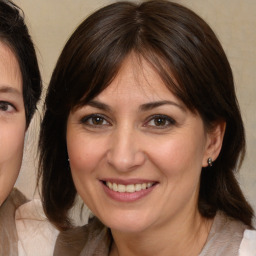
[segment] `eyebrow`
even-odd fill
[[[18,90],[17,89],[10,86],[5,86],[7,85],[1,86],[0,84],[0,93],[10,93],[15,95],[22,96],[22,93]]]
[[[159,101],[146,103],[141,105],[140,108],[141,111],[147,111],[164,105],[170,105],[175,106],[182,110],[183,111],[185,111],[185,108],[183,106],[176,103],[172,101],[164,100],[163,101]]]
[[[172,101],[162,100],[164,101],[159,101],[151,102],[140,105],[139,109],[141,110],[139,111],[148,111],[155,108],[165,105],[170,105],[175,106],[182,110],[183,111],[185,111],[185,109],[183,106],[176,103]],[[111,107],[104,103],[98,101],[92,100],[93,101],[89,101],[86,105],[96,108],[100,109],[101,110],[110,112],[111,111]]]
[[[110,112],[111,110],[111,109],[107,104],[99,102],[99,101],[98,101],[93,100],[89,101],[86,105],[96,108],[98,108],[98,109]]]

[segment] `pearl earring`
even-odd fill
[[[207,161],[209,167],[211,167],[213,164],[212,158],[210,156]]]

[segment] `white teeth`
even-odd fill
[[[135,192],[135,186],[132,184],[128,185],[124,187],[126,188],[124,192],[131,192],[129,193]],[[120,190],[119,192],[121,192]]]
[[[118,187],[116,183],[113,183],[113,187],[112,185],[114,191],[117,191],[118,189]]]
[[[135,190],[138,191],[140,191],[142,189],[142,185],[140,184],[136,184],[135,186]]]
[[[122,193],[124,192],[133,193],[137,191],[139,191],[144,190],[153,186],[153,182],[144,183],[140,184],[131,184],[127,185],[112,183],[108,181],[107,180],[106,184],[108,188],[114,191]]]
[[[106,184],[112,191],[113,187],[112,183],[108,182],[106,182]]]
[[[125,192],[126,190],[125,185],[119,184],[116,186],[118,187],[117,191],[120,192]]]
[[[147,183],[147,188],[150,188],[153,184],[154,183]]]

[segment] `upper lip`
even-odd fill
[[[109,182],[119,184],[125,185],[134,184],[153,183],[155,183],[158,182],[154,180],[142,179],[133,178],[131,179],[121,179],[111,178],[107,178],[105,179],[99,179],[103,182]]]

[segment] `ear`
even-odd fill
[[[203,167],[207,167],[208,165],[208,159],[211,158],[213,163],[216,160],[221,150],[224,136],[226,127],[226,122],[224,121],[218,121],[211,130],[207,132],[206,148],[202,164]]]

